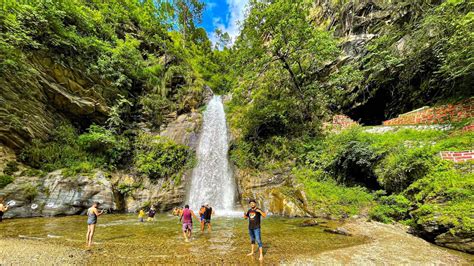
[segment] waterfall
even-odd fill
[[[214,96],[208,104],[203,116],[203,123],[197,151],[197,166],[193,169],[191,185],[188,196],[189,205],[193,210],[197,211],[201,205],[208,203],[216,210],[216,213],[224,213],[232,211],[235,203],[235,185],[228,160],[228,136],[225,113],[221,98],[220,96]]]

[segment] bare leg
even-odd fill
[[[86,239],[86,245],[88,245],[89,241],[90,230],[90,226],[89,224],[87,228]]]
[[[208,232],[210,232],[212,231],[211,228],[212,230],[211,223],[208,223]]]
[[[183,230],[183,235],[185,239],[186,243],[187,242],[189,241],[187,235],[187,230],[185,230],[184,232]]]
[[[93,242],[93,238],[95,229],[95,224],[89,225],[90,227],[90,231],[89,235],[88,246],[91,246]]]
[[[260,257],[259,255],[259,260],[262,261],[263,259],[263,248],[261,247],[259,247],[259,253]]]
[[[205,224],[204,226],[204,221],[201,221],[201,232],[204,232],[204,228]]]
[[[251,253],[248,253],[247,256],[252,256],[254,253],[255,244],[251,244]]]

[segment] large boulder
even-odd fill
[[[14,202],[14,205],[5,213],[5,218],[18,217],[47,216],[54,216],[78,214],[84,213],[87,208],[94,202],[100,202],[103,209],[116,209],[115,199],[111,182],[101,170],[89,176],[80,174],[72,177],[65,177],[60,169],[48,174],[44,177],[40,178],[36,177],[17,177],[14,182],[8,185],[0,192],[5,198],[7,202]]]
[[[275,215],[279,215],[289,217],[310,217],[311,215],[307,207],[307,201],[303,191],[293,184],[292,179],[289,175],[289,169],[283,169],[282,171],[264,172],[258,172],[250,170],[240,169],[234,169],[234,175],[237,182],[240,199],[242,206],[248,206],[248,199],[255,199],[261,208]]]

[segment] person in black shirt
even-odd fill
[[[203,213],[202,228],[202,232],[204,231],[204,227],[207,223],[208,227],[208,232],[212,231],[211,230],[211,217],[214,213],[214,212],[211,206],[207,203],[205,206],[204,212]]]
[[[244,215],[244,218],[249,220],[249,232],[251,243],[251,253],[248,254],[248,256],[253,256],[255,249],[255,243],[257,243],[259,248],[259,256],[260,254],[259,261],[263,260],[263,245],[261,239],[261,232],[260,227],[261,217],[266,217],[266,213],[260,209],[256,207],[256,200],[249,200],[250,208]]]

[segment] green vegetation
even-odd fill
[[[461,98],[472,96],[472,87],[473,83],[472,74],[474,65],[471,51],[474,47],[474,38],[471,33],[474,26],[474,2],[466,0],[456,0],[440,1],[439,5],[428,0],[424,1],[406,1],[395,3],[391,1],[375,1],[380,5],[394,13],[401,10],[409,10],[406,16],[399,17],[395,16],[393,22],[388,25],[379,24],[369,29],[368,33],[377,34],[381,36],[373,39],[367,47],[368,52],[360,59],[351,62],[331,75],[329,85],[334,96],[331,100],[331,105],[340,107],[343,112],[359,108],[360,115],[369,123],[386,116],[393,117],[400,113],[431,103],[442,101],[451,101]],[[338,8],[342,14],[345,10],[342,6],[351,6],[340,3]],[[377,100],[388,104],[384,107],[378,107]],[[377,113],[379,117],[375,117],[373,113]]]
[[[194,159],[194,155],[188,146],[177,144],[170,140],[160,137],[144,133],[139,135],[135,145],[136,147],[134,159],[134,164],[138,172],[144,174],[153,179],[167,177],[171,177],[178,178],[182,174],[184,170],[189,169],[193,166]]]
[[[89,128],[87,133],[79,135],[76,130],[72,126],[64,124],[58,127],[53,133],[49,141],[43,142],[36,140],[29,146],[24,148],[20,156],[25,163],[35,168],[48,172],[58,169],[67,168],[66,175],[72,175],[79,172],[89,172],[94,169],[99,167],[110,168],[115,168],[129,148],[128,143],[126,139],[115,135],[110,131],[104,128],[94,125]]]
[[[432,224],[440,225],[438,233],[473,233],[474,181],[472,163],[458,164],[441,161],[439,151],[472,150],[474,133],[459,131],[460,125],[472,122],[472,118],[467,118],[448,131],[400,129],[378,134],[368,132],[366,127],[356,126],[337,133],[322,130],[323,122],[336,113],[346,113],[366,124],[378,124],[383,120],[424,105],[458,100],[472,97],[474,65],[472,53],[474,49],[474,2],[469,0],[423,1],[363,1],[333,0],[317,6],[310,0],[293,1],[281,0],[266,1],[252,0],[240,34],[231,47],[229,34],[217,30],[218,43],[213,46],[204,29],[199,27],[204,4],[198,0],[151,1],[123,0],[19,1],[6,0],[2,5],[0,16],[0,73],[2,129],[29,143],[19,153],[21,161],[29,166],[22,174],[39,175],[58,169],[64,169],[64,174],[89,173],[95,169],[126,170],[153,179],[164,179],[163,188],[180,182],[181,175],[195,164],[195,156],[190,148],[158,136],[159,130],[179,115],[203,108],[203,101],[208,87],[215,92],[233,94],[226,107],[233,138],[230,149],[230,158],[237,167],[247,172],[282,175],[286,183],[277,192],[295,196],[296,187],[301,187],[314,213],[342,217],[363,213],[372,219],[384,222],[400,221],[420,231]],[[0,188],[10,183],[19,169],[10,161],[0,177]],[[116,190],[125,195],[131,194],[140,185],[119,183]],[[37,189],[30,184],[23,189],[31,201],[36,195]],[[42,120],[46,113],[56,115]]]
[[[3,188],[14,181],[14,177],[13,177],[9,175],[4,174],[0,175],[0,188]]]
[[[336,217],[347,217],[350,215],[356,215],[373,205],[373,197],[366,188],[360,186],[352,187],[347,187],[339,185],[332,179],[326,179],[320,172],[305,168],[301,168],[293,171],[297,181],[303,184],[310,206],[313,206],[318,209],[316,213],[320,215],[328,215]]]
[[[206,87],[221,93],[229,91],[231,82],[230,49],[224,46],[222,50],[213,49],[205,29],[198,27],[204,4],[197,0],[155,1],[88,1],[84,0],[62,1],[5,1],[0,12],[0,26],[3,30],[0,34],[0,85],[5,88],[1,98],[6,100],[6,126],[23,136],[33,136],[24,127],[25,118],[35,115],[28,112],[42,107],[30,104],[43,97],[42,93],[49,90],[49,83],[45,84],[45,76],[55,89],[55,82],[64,94],[81,97],[106,106],[105,114],[86,114],[89,110],[65,110],[52,104],[56,130],[45,131],[50,136],[34,137],[29,145],[22,148],[20,158],[22,162],[32,167],[26,174],[39,174],[35,169],[47,172],[64,168],[64,175],[73,175],[80,172],[87,173],[98,168],[109,169],[137,167],[136,171],[154,178],[174,176],[192,159],[188,148],[164,140],[157,144],[144,144],[142,135],[137,137],[137,122],[146,121],[148,129],[157,130],[172,117],[202,107]],[[221,33],[222,45],[228,45],[228,35]],[[35,87],[29,90],[32,84],[40,84],[39,88]],[[37,128],[46,126],[39,121]],[[24,110],[16,106],[27,106]]]
[[[127,184],[123,183],[119,183],[117,187],[115,188],[123,195],[129,195],[135,190],[141,186],[141,184],[139,183]]]

